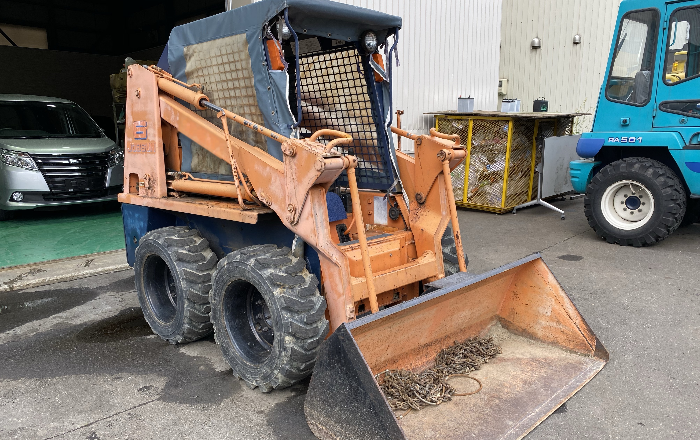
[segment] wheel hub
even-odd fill
[[[641,199],[639,197],[635,196],[630,196],[625,200],[625,204],[628,209],[631,210],[635,210],[639,209],[642,205]]]
[[[248,321],[251,329],[257,340],[265,347],[269,348],[273,345],[274,337],[272,317],[267,304],[258,290],[253,288],[249,291],[247,300],[248,306]]]
[[[629,180],[623,180],[616,183],[607,188],[601,200],[601,209],[606,220],[613,226],[619,229],[626,230],[631,230],[639,228],[648,222],[653,214],[654,210],[654,200],[650,191],[642,184],[638,182]]]

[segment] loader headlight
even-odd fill
[[[285,23],[281,23],[280,26],[280,36],[282,40],[288,40],[292,36],[291,32],[289,28]]]
[[[22,168],[27,170],[34,171],[38,170],[36,164],[33,160],[27,153],[10,150],[0,149],[0,162],[6,165]]]
[[[367,31],[362,34],[360,41],[363,48],[366,52],[370,54],[374,53],[377,49],[378,45],[377,37],[375,33],[371,31]]]
[[[109,167],[114,167],[118,165],[124,165],[124,151],[120,146],[116,146],[116,147],[109,151],[109,155],[108,164]]]

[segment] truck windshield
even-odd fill
[[[605,95],[612,101],[620,101],[634,105],[644,105],[650,100],[651,84],[656,46],[656,39],[659,19],[657,10],[643,10],[629,13],[624,16],[621,21]]]
[[[101,130],[83,110],[75,104],[63,103],[31,102],[0,102],[0,138],[63,138],[68,137],[93,138],[102,136]]]

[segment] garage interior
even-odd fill
[[[137,60],[159,60],[173,27],[223,12],[226,6],[224,0],[156,0],[111,2],[36,0],[22,1],[0,0],[0,94],[16,94],[46,96],[71,100],[87,111],[110,139],[115,140],[115,131],[109,75],[117,73],[123,68],[125,57]],[[3,222],[0,232],[0,241],[13,244],[0,258],[0,268],[124,248],[120,206],[116,201],[111,203],[75,205],[63,208],[19,211],[13,220]],[[238,7],[249,1],[229,1],[231,7]]]

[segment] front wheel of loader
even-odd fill
[[[207,240],[201,237],[198,231],[183,227],[167,227],[149,232],[142,237],[135,252],[135,279],[138,298],[146,320],[156,335],[174,344],[191,342],[211,334],[212,326],[209,320],[209,291],[211,287],[211,277],[217,261],[216,255],[211,251]]]
[[[294,257],[289,248],[278,248],[274,245],[250,246],[233,252],[220,261],[212,279],[211,304],[212,308],[211,317],[217,341],[224,357],[238,377],[242,379],[252,388],[258,387],[264,392],[287,387],[311,375],[319,347],[329,332],[329,324],[325,317],[326,301],[318,292],[318,282],[315,276],[307,271],[304,259]]]
[[[664,239],[678,228],[686,213],[686,196],[684,187],[673,171],[662,163],[651,159],[635,157],[616,161],[604,167],[593,178],[587,188],[584,203],[584,211],[590,225],[600,237],[611,243],[638,247],[651,245]]]

